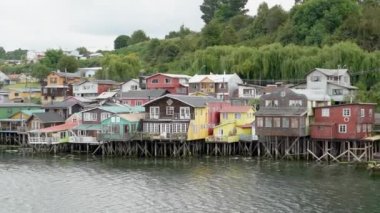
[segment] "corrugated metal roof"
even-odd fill
[[[113,97],[118,93],[116,92],[105,92],[101,93],[98,97],[97,95],[96,99],[105,99]]]
[[[135,99],[139,98],[144,99],[154,99],[161,96],[165,95],[167,92],[166,90],[162,89],[153,89],[149,90],[145,90],[131,91],[120,93],[120,99]]]
[[[307,108],[303,107],[292,107],[286,108],[282,107],[278,108],[272,107],[274,108],[262,108],[254,114],[257,116],[302,116],[306,114],[307,112]]]
[[[45,111],[42,109],[36,109],[32,110],[21,110],[21,113],[31,116],[33,113],[42,113]]]
[[[220,101],[220,100],[210,96],[197,96],[179,95],[167,94],[167,95],[160,97],[147,103],[142,106],[144,106],[161,99],[167,97],[167,98],[171,98],[187,104],[193,107],[202,107],[206,106],[207,103],[211,102],[215,102]]]
[[[213,81],[214,82],[226,82],[230,80],[230,79],[234,77],[238,77],[240,80],[240,81],[236,83],[243,83],[243,82],[240,78],[240,77],[235,74],[216,74],[204,75],[200,75],[196,74],[196,75],[189,79],[189,83],[198,83],[202,81],[203,79],[207,78]]]
[[[115,114],[122,113],[132,113],[145,112],[145,108],[140,106],[130,107],[132,106],[128,106],[124,105],[126,106],[104,106],[98,107],[99,109],[113,113],[117,113]]]
[[[29,119],[33,118],[31,117],[36,117],[43,123],[57,123],[66,121],[58,114],[53,112],[44,112],[42,113],[34,113]]]
[[[98,131],[102,130],[102,125],[100,124],[81,124],[73,128],[73,130],[87,130]]]
[[[0,107],[41,107],[41,105],[39,105],[31,103],[0,103]]]
[[[64,131],[72,129],[78,125],[77,123],[71,122],[69,123],[67,123],[50,127],[36,130],[28,131],[33,133],[42,132],[40,133],[57,132]]]
[[[233,105],[231,106],[223,106],[221,110],[219,111],[222,112],[246,112],[253,108],[252,106],[241,106]]]
[[[150,76],[146,77],[149,78],[150,78],[157,75],[162,75],[173,78],[183,78],[190,79],[191,77],[191,76],[179,74],[162,73],[157,73],[155,74],[154,74]]]
[[[341,76],[347,73],[348,69],[329,69],[319,68],[315,68],[315,70],[320,72],[328,76]]]

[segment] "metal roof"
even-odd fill
[[[274,107],[270,108],[266,107],[267,108],[262,108],[254,114],[257,116],[302,116],[306,114],[307,112],[307,108],[305,107],[280,107],[278,108]]]
[[[237,74],[216,74],[204,75],[200,75],[196,74],[196,75],[189,79],[189,83],[198,83],[202,81],[203,79],[208,78],[212,81],[216,83],[221,82],[228,82],[231,78],[236,77],[239,79],[240,79],[240,81],[236,83],[243,83],[243,82]]]
[[[191,76],[187,75],[178,74],[162,73],[158,73],[154,74],[150,76],[146,77],[149,78],[153,77],[157,75],[162,75],[172,78],[184,78],[188,79],[192,78]]]
[[[164,98],[171,98],[179,101],[189,105],[193,107],[205,107],[207,103],[211,102],[215,102],[220,101],[214,97],[208,96],[197,96],[179,95],[167,94],[167,95],[160,97],[154,100],[148,102],[143,105],[144,106],[161,99]]]
[[[124,92],[120,93],[120,99],[135,99],[139,98],[144,99],[154,99],[161,96],[165,95],[167,92],[166,90],[162,89],[153,89],[149,90],[140,90]]]
[[[246,112],[254,108],[251,106],[244,106],[233,105],[229,106],[225,106],[221,108],[220,112]]]
[[[39,105],[31,103],[0,103],[0,107],[41,107],[41,105]]]
[[[65,101],[61,102],[56,102],[52,104],[44,105],[43,108],[66,108],[71,107],[77,104],[81,106],[83,106],[80,102],[72,101]]]
[[[78,125],[77,123],[71,122],[70,123],[66,123],[59,125],[54,126],[46,128],[34,130],[29,131],[29,132],[36,133],[41,132],[45,133],[52,132],[57,132],[64,131],[72,129]]]
[[[102,125],[100,124],[81,124],[73,128],[73,130],[87,130],[98,131],[102,130]]]
[[[45,112],[41,113],[34,113],[28,120],[32,119],[32,117],[36,117],[43,123],[55,123],[64,122],[65,120],[59,114],[52,112]]]

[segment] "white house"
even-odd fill
[[[238,96],[239,98],[252,99],[257,99],[261,97],[261,96],[264,92],[264,88],[263,86],[248,84],[239,84],[238,87]]]
[[[89,81],[85,80],[87,81],[82,81],[73,85],[73,92],[74,96],[79,97],[91,98],[95,98],[100,94],[114,88],[117,83],[111,80],[99,80]]]
[[[136,91],[141,90],[139,82],[139,79],[132,79],[126,82],[121,85],[121,92]]]
[[[348,101],[352,100],[356,96],[357,87],[352,86],[351,83],[350,76],[347,69],[327,69],[317,68],[312,71],[306,75],[307,84],[306,89],[314,90],[315,91],[320,91],[317,93],[322,93],[330,96],[332,100],[339,102]]]
[[[88,67],[86,68],[79,68],[77,72],[75,73],[78,73],[81,77],[90,78],[95,77],[96,72],[102,69],[102,67]]]

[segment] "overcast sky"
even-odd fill
[[[86,47],[91,50],[104,49],[113,49],[113,41],[119,35],[124,34],[129,35],[134,31],[138,29],[144,30],[148,36],[158,38],[163,38],[169,31],[178,30],[182,24],[194,31],[199,31],[204,24],[201,18],[201,11],[198,9],[204,0],[2,0],[0,4],[0,46],[3,46],[7,51],[19,48],[33,50],[42,50],[54,48],[61,48],[64,50],[70,50],[82,46]],[[293,6],[294,0],[265,0],[271,6],[277,4],[281,4],[284,9],[288,10]],[[254,15],[258,6],[263,0],[249,0],[246,7],[250,10],[249,14]]]

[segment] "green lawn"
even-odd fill
[[[8,85],[4,85],[3,89],[10,89],[8,90],[15,89],[19,89],[26,88],[26,86],[29,88],[41,88],[41,87],[40,83],[34,82],[36,83],[32,83],[28,82],[27,86],[25,83],[20,83]]]

